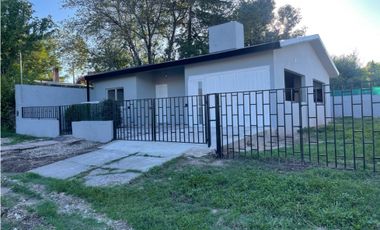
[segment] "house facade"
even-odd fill
[[[214,93],[261,90],[284,88],[296,88],[321,84],[329,84],[329,79],[338,75],[338,71],[329,57],[319,36],[314,35],[263,44],[243,48],[243,43],[223,41],[230,38],[225,38],[224,34],[232,34],[235,38],[243,37],[243,30],[235,29],[243,26],[235,21],[220,25],[214,26],[219,29],[215,31],[210,28],[210,49],[212,53],[205,55],[181,60],[143,66],[108,72],[92,74],[85,77],[86,81],[95,88],[89,96],[89,101],[99,101],[107,99],[126,100],[149,98],[161,98]],[[218,47],[219,43],[220,50],[212,47]]]
[[[94,103],[109,99],[118,101],[118,106],[113,112],[113,134],[107,138],[131,140],[205,143],[215,147],[226,146],[228,150],[241,151],[240,143],[237,148],[233,143],[249,142],[252,149],[255,144],[258,152],[260,143],[266,144],[269,137],[271,147],[280,141],[287,142],[287,138],[290,134],[293,141],[303,136],[298,134],[303,128],[316,127],[327,124],[331,121],[333,110],[329,86],[330,78],[338,76],[338,72],[318,35],[307,36],[244,47],[243,26],[237,22],[230,22],[209,28],[209,54],[173,61],[92,74],[85,76],[87,86],[85,99],[76,103]],[[59,122],[54,123],[58,133],[62,134],[62,127],[76,126],[65,123],[66,107],[53,108],[58,116]],[[40,109],[36,108],[24,109],[20,107],[35,106],[20,102],[18,108],[19,120],[25,121],[30,118],[28,111],[34,111],[41,119]],[[94,128],[86,128],[86,132],[94,132]],[[101,128],[97,134],[102,135]]]

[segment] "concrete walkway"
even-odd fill
[[[92,152],[70,158],[31,170],[30,172],[36,173],[42,176],[60,179],[67,179],[75,177],[79,177],[84,178],[86,185],[93,186],[106,186],[126,183],[152,168],[184,154],[196,156],[202,156],[207,154],[211,151],[206,145],[178,143],[156,142],[118,141],[115,141],[101,147],[97,150]]]

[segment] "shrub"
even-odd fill
[[[121,112],[120,103],[112,100],[106,100],[96,104],[80,104],[72,105],[67,108],[65,112],[65,120],[71,127],[71,122],[76,121],[96,121],[113,120],[115,125],[120,125],[121,121]]]

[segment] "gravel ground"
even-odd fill
[[[3,176],[2,181],[6,186],[2,186],[2,197],[4,195],[14,203],[11,207],[7,207],[1,206],[1,216],[2,220],[17,226],[17,229],[55,229],[54,227],[47,223],[44,219],[33,212],[31,210],[43,201],[49,201],[53,202],[57,205],[59,214],[77,214],[84,218],[90,218],[95,220],[100,223],[104,223],[107,227],[106,229],[120,229],[127,230],[131,229],[126,222],[122,221],[113,220],[107,217],[106,215],[98,213],[92,209],[90,205],[86,201],[63,193],[49,192],[43,185],[33,184],[25,184],[19,181],[7,178],[8,177]],[[31,198],[19,193],[17,193],[8,187],[11,187],[17,184],[28,187],[32,191],[40,195],[40,198]]]
[[[35,168],[61,160],[95,150],[100,144],[96,142],[86,141],[69,136],[65,136],[50,140],[26,142],[10,146],[2,146],[1,153],[1,172],[25,172]]]

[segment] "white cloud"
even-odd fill
[[[297,0],[276,0],[277,7],[288,4],[300,9],[303,17],[302,24],[307,27],[307,34],[319,34],[321,37],[330,55],[337,55],[348,54],[356,50],[363,65],[370,60],[374,60],[380,63],[380,27],[379,20],[374,20],[370,17],[367,17],[365,12],[354,5],[352,1],[342,0],[321,0],[317,1]]]

